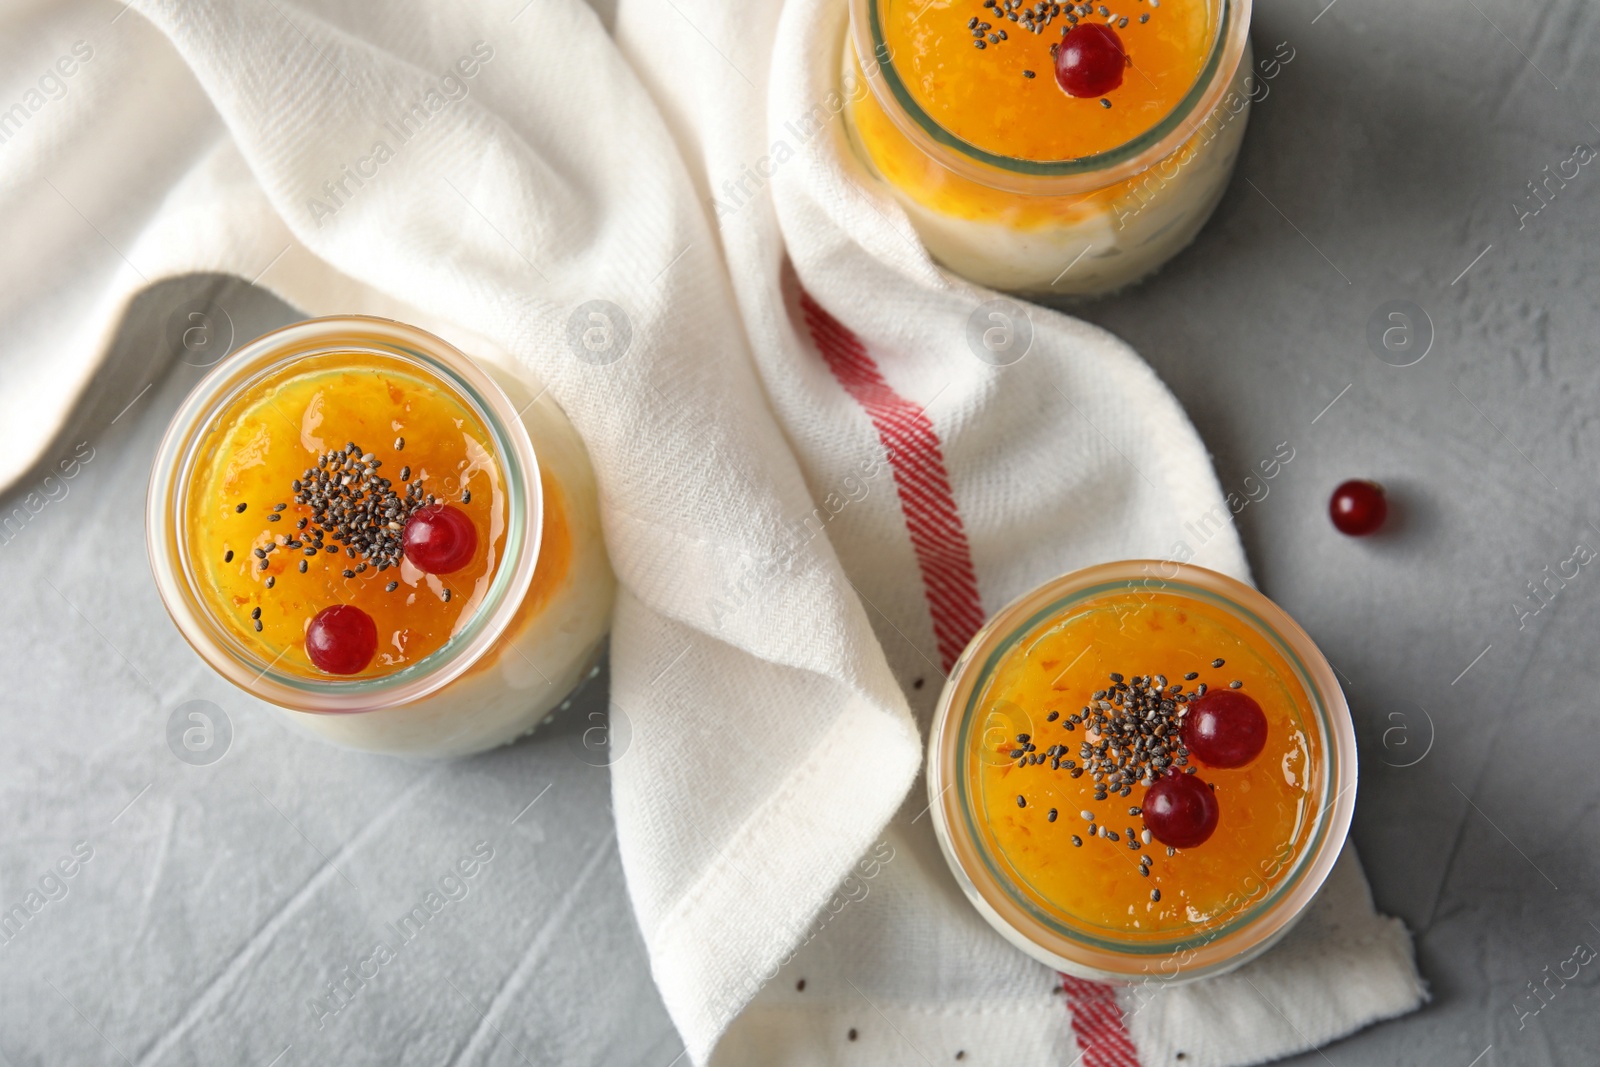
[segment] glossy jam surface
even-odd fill
[[[249,386],[227,406],[197,460],[186,503],[186,540],[196,587],[215,617],[263,662],[282,672],[320,678],[330,677],[313,662],[305,645],[312,618],[334,605],[354,605],[372,619],[377,631],[377,651],[355,677],[378,677],[414,664],[440,648],[470,620],[487,594],[504,551],[508,503],[493,439],[479,418],[453,390],[420,366],[378,353],[327,353],[295,361]],[[353,441],[382,464],[375,472],[401,486],[403,475],[469,519],[477,534],[472,557],[447,575],[428,574],[406,559],[381,571],[372,565],[349,577],[361,561],[343,551],[304,553],[314,507],[296,502],[294,484],[330,450],[342,449]]]
[[[1102,937],[1187,934],[1228,921],[1266,897],[1294,866],[1313,828],[1324,788],[1322,746],[1308,696],[1284,657],[1266,636],[1217,603],[1170,591],[1118,591],[1083,600],[1039,623],[1004,650],[982,687],[963,765],[979,836],[1003,873],[1027,898],[1065,924]],[[1036,754],[1058,750],[1081,767],[1080,746],[1099,737],[1083,724],[1067,725],[1106,687],[1113,672],[1131,678],[1161,675],[1191,694],[1204,682],[1208,692],[1227,689],[1234,680],[1259,704],[1268,726],[1261,753],[1241,768],[1210,767],[1191,755],[1174,760],[1178,774],[1189,770],[1217,803],[1216,827],[1200,844],[1169,854],[1161,840],[1143,841],[1142,806],[1150,786],[1135,780],[1127,797],[1114,790],[1098,801],[1093,776],[1043,762],[1019,766],[1017,734],[1027,734]],[[1091,837],[1084,811],[1092,815],[1098,832]]]
[[[1060,13],[1036,35],[976,0],[874,0],[879,3],[885,43],[908,92],[936,124],[970,144],[994,155],[1041,162],[1075,159],[1116,148],[1151,129],[1168,115],[1194,85],[1209,53],[1216,29],[1210,5],[1202,0],[1167,0],[1154,10],[1146,3],[1116,5],[1115,11],[1129,19],[1125,27],[1119,17],[1115,32],[1129,62],[1119,83],[1102,96],[1074,97],[1057,84],[1052,48],[1072,24]],[[983,49],[975,48],[973,18],[992,24]],[[1077,16],[1085,24],[1106,24],[1107,18],[1093,14]],[[987,39],[1003,28],[1007,37],[995,43]]]

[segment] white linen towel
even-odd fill
[[[631,728],[630,750],[612,768],[619,848],[657,983],[694,1063],[917,1062],[962,1051],[971,1062],[1244,1064],[1283,1055],[1415,1007],[1425,995],[1401,925],[1376,914],[1351,853],[1306,922],[1279,948],[1238,975],[1140,1000],[1091,983],[1064,982],[1009,948],[965,905],[934,848],[919,789],[920,731],[950,660],[984,615],[1051,574],[1105,559],[1178,552],[1186,521],[1221,514],[1191,558],[1242,577],[1247,569],[1201,443],[1169,394],[1130,350],[1102,331],[1037,307],[1017,319],[1032,332],[1027,357],[1003,368],[976,358],[965,338],[970,315],[993,295],[946,277],[928,261],[893,202],[865,178],[841,141],[831,83],[844,23],[838,0],[723,5],[709,0],[623,0],[614,39],[579,0],[490,0],[469,4],[179,0],[14,4],[0,19],[0,223],[10,238],[0,276],[0,485],[29,469],[94,370],[130,296],[161,277],[223,270],[257,282],[310,313],[382,313],[437,330],[482,358],[508,360],[548,385],[587,441],[601,482],[607,542],[622,585],[612,645],[613,713]],[[573,342],[597,313],[611,330],[603,358]]]

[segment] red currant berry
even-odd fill
[[[1082,98],[1101,97],[1121,85],[1125,68],[1129,62],[1118,34],[1110,27],[1102,24],[1085,22],[1074,27],[1059,41],[1055,64],[1055,75],[1058,85],[1070,96]]]
[[[330,674],[349,675],[359,673],[368,665],[377,650],[378,640],[375,623],[367,613],[355,606],[342,604],[325,608],[314,616],[306,631],[305,644],[307,655],[316,667]]]
[[[1185,848],[1201,845],[1213,834],[1218,822],[1219,808],[1211,788],[1196,775],[1180,773],[1175,768],[1149,788],[1141,805],[1144,822],[1155,838],[1172,847]]]
[[[1387,505],[1385,492],[1382,486],[1370,480],[1349,480],[1338,486],[1330,500],[1329,511],[1332,522],[1339,531],[1351,536],[1361,536],[1373,533],[1381,527],[1387,517]]]
[[[1268,729],[1267,720],[1258,703],[1249,695],[1230,689],[1212,690],[1189,704],[1181,733],[1184,746],[1207,765],[1220,768],[1241,768],[1256,758],[1265,747]]]
[[[431,505],[415,511],[406,523],[403,533],[403,550],[406,559],[426,573],[445,574],[459,569],[472,560],[477,544],[477,531],[470,518],[457,508],[447,505]]]

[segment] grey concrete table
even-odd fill
[[[1559,982],[1578,944],[1600,947],[1595,775],[1600,516],[1592,459],[1600,454],[1600,369],[1587,347],[1600,324],[1594,286],[1600,167],[1576,163],[1575,144],[1599,142],[1597,9],[1582,3],[1480,7],[1472,0],[1378,6],[1373,0],[1271,0],[1255,14],[1259,54],[1286,40],[1295,53],[1255,110],[1234,184],[1199,242],[1146,286],[1071,310],[1128,338],[1171,384],[1213,450],[1222,484],[1248,502],[1236,516],[1260,583],[1310,630],[1344,676],[1362,744],[1363,776],[1354,832],[1380,907],[1408,921],[1436,999],[1423,1011],[1299,1058],[1295,1063],[1488,1065],[1594,1062],[1600,1038],[1599,964]],[[240,341],[297,316],[241,284],[194,279],[165,284],[142,297],[123,330],[114,364],[48,455],[77,462],[72,480],[45,484],[41,469],[0,502],[3,515],[36,491],[45,502],[21,529],[0,536],[0,662],[8,685],[0,702],[0,907],[40,894],[41,907],[0,946],[0,1063],[445,1063],[668,1064],[682,1049],[651,985],[612,842],[604,761],[578,740],[605,701],[602,677],[534,741],[442,768],[350,755],[291,736],[198,665],[163,615],[143,562],[142,493],[156,439],[209,355],[178,336],[196,309]],[[480,877],[388,965],[341,1000],[325,994],[459,857],[486,840],[495,854]],[[1324,507],[1334,484],[1353,475],[1384,481],[1397,511],[1383,535],[1355,542],[1332,531]],[[1271,482],[1249,479],[1283,441],[1295,457]],[[196,707],[216,724],[197,749],[181,742]],[[600,952],[610,974],[600,988],[578,973]]]

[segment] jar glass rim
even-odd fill
[[[471,669],[506,629],[530,587],[542,537],[543,501],[538,462],[529,435],[509,397],[485,370],[445,340],[411,325],[375,317],[348,315],[303,320],[262,335],[229,354],[192,389],[172,419],[155,456],[147,498],[146,529],[149,558],[160,596],[183,636],[216,671],[251,694],[288,709],[316,713],[362,713],[416,701],[435,692]],[[385,675],[358,678],[316,677],[280,670],[253,651],[221,621],[198,590],[185,532],[188,495],[196,462],[229,406],[253,385],[305,359],[338,353],[369,354],[400,361],[441,386],[481,421],[492,442],[507,500],[505,545],[501,563],[473,616],[439,648],[419,661]]]
[[[1066,971],[1094,978],[1189,980],[1229,970],[1271,946],[1297,920],[1325,880],[1344,843],[1353,813],[1357,769],[1354,731],[1345,699],[1329,664],[1303,630],[1259,591],[1216,572],[1171,561],[1135,560],[1101,565],[1065,575],[1037,588],[995,615],[959,657],[940,699],[929,741],[928,788],[940,845],[969,898],[999,931],[1027,952]],[[1218,924],[1177,932],[1171,937],[1110,938],[1061,922],[1021,891],[985,842],[970,785],[969,760],[986,680],[1002,656],[1016,643],[1071,605],[1136,586],[1203,600],[1221,608],[1268,639],[1310,701],[1302,716],[1314,722],[1319,734],[1320,795],[1298,856],[1275,886]],[[1152,974],[1152,963],[1184,957],[1181,974]]]
[[[1002,155],[979,148],[941,125],[917,102],[896,65],[884,32],[881,14],[887,0],[850,0],[850,39],[874,97],[900,132],[932,159],[960,176],[1003,190],[1044,195],[1094,191],[1140,173],[1177,150],[1194,135],[1222,99],[1245,52],[1253,0],[1213,0],[1218,10],[1211,46],[1194,83],[1167,115],[1146,131],[1113,148],[1073,159],[1038,161]]]

